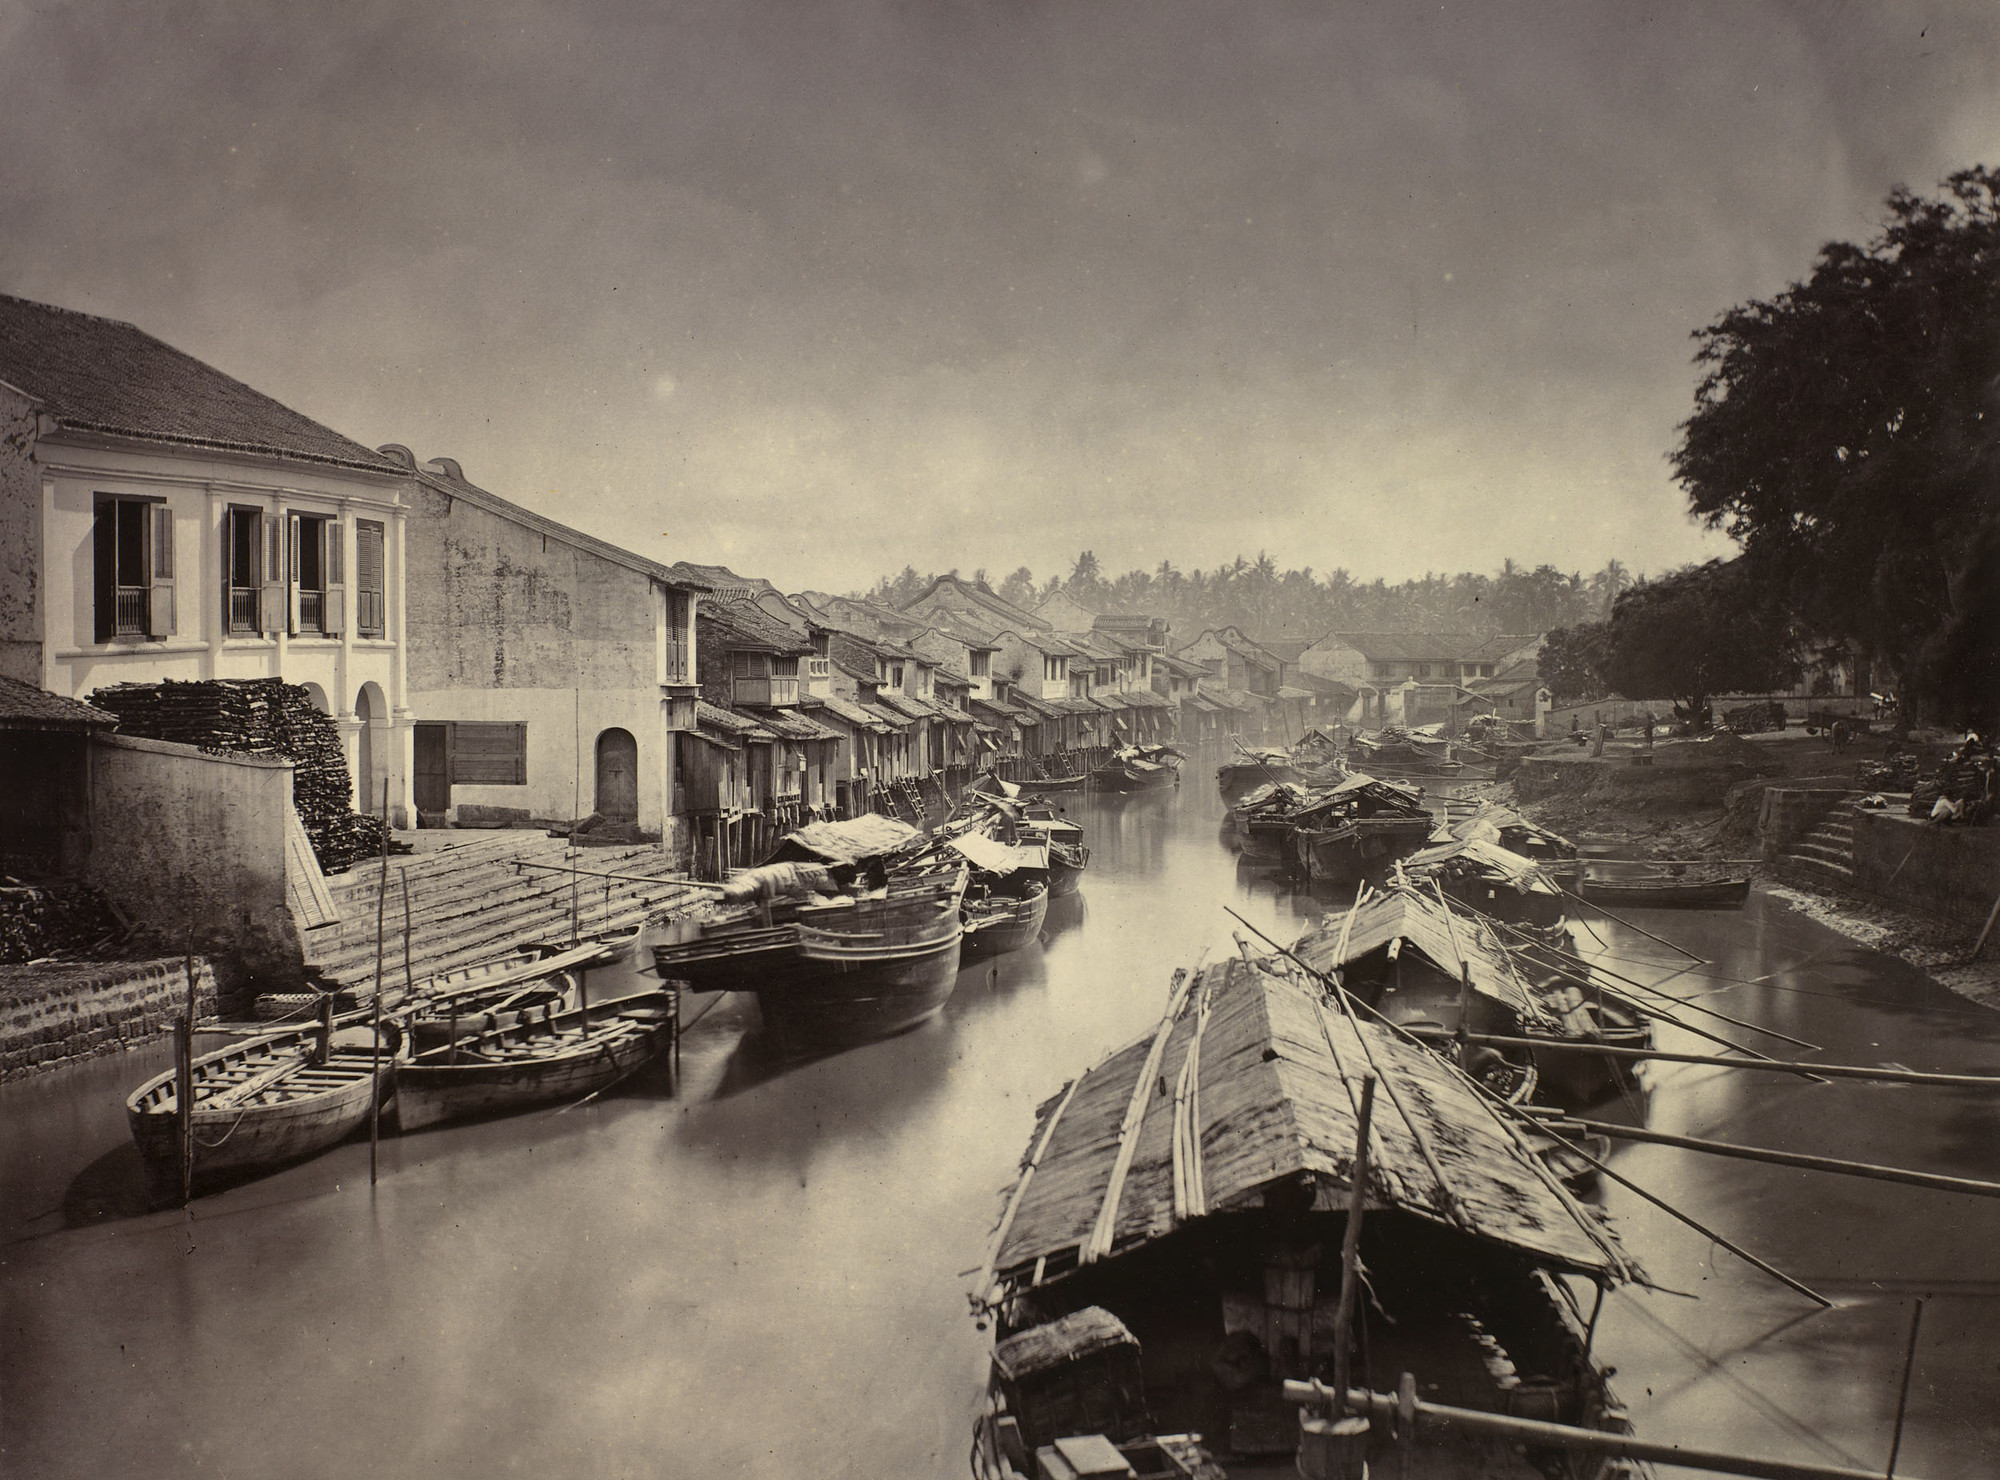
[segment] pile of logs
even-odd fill
[[[293,799],[323,871],[333,874],[383,850],[380,818],[355,813],[353,785],[334,720],[314,707],[304,688],[275,678],[117,685],[94,692],[91,702],[118,715],[120,733],[187,744],[214,753],[279,756],[294,762]],[[407,846],[391,843],[390,852],[408,852]]]

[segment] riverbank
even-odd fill
[[[1968,959],[1976,937],[1970,937],[1960,928],[1858,896],[1807,890],[1791,884],[1772,884],[1769,893],[1819,923],[1864,946],[1898,958],[1920,970],[1939,985],[1969,1001],[2000,1013],[2000,930],[1996,930],[1978,959]]]

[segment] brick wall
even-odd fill
[[[0,971],[0,1080],[12,1079],[104,1053],[122,1051],[167,1033],[186,1006],[187,986],[184,960],[176,958],[137,962],[49,964]],[[216,1010],[216,979],[210,963],[197,957],[197,1018],[213,1017]]]

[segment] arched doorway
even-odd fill
[[[357,811],[371,815],[380,815],[384,800],[383,787],[387,759],[385,730],[388,713],[386,698],[379,687],[371,681],[362,685],[356,696],[354,711],[358,724],[354,806]]]
[[[635,738],[621,727],[602,731],[596,741],[595,800],[594,811],[608,821],[632,823],[637,822],[637,750]]]
[[[328,697],[323,689],[315,683],[309,682],[302,685],[313,708],[322,714],[332,714]]]

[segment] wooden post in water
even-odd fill
[[[1470,1031],[1470,1018],[1474,995],[1468,963],[1461,959],[1460,964],[1461,979],[1458,1000],[1458,1019],[1456,1032],[1458,1047],[1457,1063],[1462,1070],[1468,1070],[1471,1058]]]
[[[1341,1282],[1335,1324],[1334,1374],[1339,1406],[1344,1412],[1351,1367],[1351,1329],[1355,1313],[1358,1288],[1358,1246],[1365,1205],[1368,1170],[1370,1128],[1376,1080],[1372,1073],[1364,1077],[1357,1117],[1356,1146],[1352,1172],[1346,1226],[1343,1234]]]
[[[389,781],[385,776],[382,795],[382,841],[378,882],[377,943],[373,1000],[370,1093],[370,1186],[376,1186],[380,1119],[381,1000],[385,950],[385,923],[389,833]]]
[[[191,1205],[195,1147],[194,1134],[194,1089],[192,1071],[192,1047],[198,1009],[198,979],[193,948],[193,924],[190,918],[187,933],[184,968],[187,985],[186,1013],[176,1028],[174,1042],[177,1120],[177,1146],[183,1208]]]
[[[1907,1403],[1923,1313],[1927,1297],[1919,1296],[1916,1302],[1911,1324],[1890,1452],[1885,1469],[1885,1477],[1893,1477],[1899,1453],[1907,1409]]]

